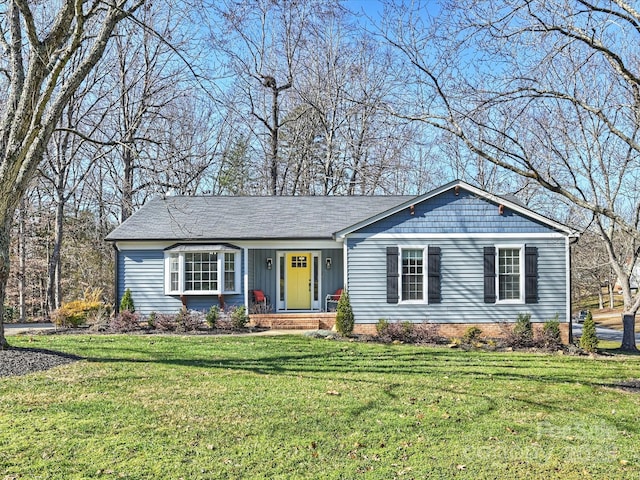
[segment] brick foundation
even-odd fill
[[[462,337],[469,327],[477,327],[482,331],[481,338],[501,338],[513,327],[514,323],[472,323],[440,324],[434,323],[433,325],[437,327],[437,335],[448,338]],[[376,324],[356,324],[354,327],[354,334],[360,334],[377,335]],[[561,323],[559,326],[561,335],[561,339],[564,344],[569,344],[569,327],[568,323]],[[531,323],[535,331],[542,330],[544,323]]]

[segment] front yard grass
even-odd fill
[[[52,349],[82,356],[86,360],[22,377],[0,378],[0,479],[73,479],[96,478],[176,479],[251,478],[564,478],[637,478],[640,474],[640,392],[616,388],[618,383],[640,378],[640,356],[593,358],[541,354],[468,352],[439,348],[340,342],[296,336],[269,337],[91,336],[59,336],[10,339],[14,345]]]

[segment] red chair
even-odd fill
[[[252,303],[251,308],[252,313],[268,313],[270,310],[270,301],[268,296],[261,290],[250,290]]]
[[[335,293],[327,295],[325,299],[325,311],[330,312],[328,311],[335,311],[337,308],[337,304],[339,301],[341,297],[343,292],[343,288],[338,288],[335,292]],[[331,310],[329,306],[331,304],[333,305]]]

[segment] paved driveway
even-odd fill
[[[599,340],[606,340],[617,341],[622,342],[623,331],[611,329],[608,328],[596,327],[596,334]],[[583,325],[573,322],[573,333],[574,337],[580,337],[582,334],[582,329]],[[636,342],[640,345],[640,333],[636,333]]]
[[[57,327],[51,323],[28,323],[26,324],[4,324],[5,332],[6,335],[16,335],[32,331],[53,330]]]

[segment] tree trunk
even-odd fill
[[[635,318],[636,312],[623,312],[622,318],[623,326],[623,337],[622,342],[621,349],[627,351],[637,351],[635,336]]]
[[[279,123],[279,111],[278,96],[279,92],[277,88],[273,88],[272,105],[272,124],[271,141],[270,164],[270,187],[271,195],[277,195],[278,165],[278,145]]]
[[[614,303],[614,283],[613,285],[610,281],[608,285],[609,295],[609,308],[613,309],[615,304]]]
[[[6,288],[9,276],[10,266],[10,229],[13,216],[5,212],[5,218],[1,218],[2,222],[0,225],[0,350],[10,347],[4,335],[4,305],[6,293]]]
[[[26,238],[25,215],[26,203],[23,196],[19,209],[18,230],[18,245],[19,267],[17,276],[18,282],[19,310],[19,321],[23,324],[26,320],[26,299],[25,290],[26,268]]]
[[[599,304],[599,308],[601,311],[604,307],[604,298],[602,292],[602,288],[599,288],[598,295]]]
[[[63,232],[63,227],[64,205],[59,196],[57,204],[55,220],[54,239],[53,249],[49,263],[48,270],[47,301],[48,313],[50,314],[60,306],[59,286],[61,281],[60,275],[61,271],[60,265],[61,261],[60,255]]]

